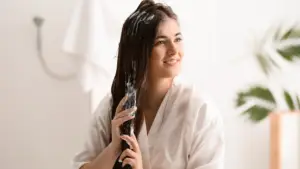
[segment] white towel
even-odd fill
[[[116,54],[117,48],[113,42],[116,41],[114,34],[119,34],[118,29],[111,30],[106,29],[112,27],[118,28],[121,23],[111,22],[108,23],[107,21],[112,21],[110,17],[109,13],[103,13],[106,11],[102,9],[108,8],[104,4],[103,0],[79,0],[76,5],[74,10],[71,16],[70,23],[67,30],[65,40],[63,44],[63,51],[69,54],[81,65],[81,69],[79,73],[79,80],[82,85],[84,91],[87,92],[91,91],[95,86],[104,85],[110,84],[113,74],[111,70],[115,63],[115,59],[114,58]],[[117,23],[117,26],[113,25]],[[101,79],[101,85],[99,79]]]

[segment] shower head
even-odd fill
[[[38,27],[41,27],[42,26],[44,22],[44,18],[37,16],[36,15],[33,19],[34,24]]]

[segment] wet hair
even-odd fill
[[[134,85],[134,87],[137,91],[137,98],[139,98],[139,92],[142,86],[146,79],[147,69],[150,56],[153,48],[158,26],[163,20],[167,18],[171,18],[177,20],[177,16],[176,15],[171,8],[171,7],[161,3],[156,3],[152,0],[143,0],[139,5],[135,11],[127,18],[123,25],[122,29],[117,58],[117,67],[116,71],[111,88],[112,99],[111,102],[112,119],[114,118],[116,109],[119,103],[126,93],[126,82],[128,81]],[[139,108],[137,99],[137,110],[134,122],[134,133],[137,138],[144,120],[142,113]]]

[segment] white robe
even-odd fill
[[[180,83],[175,83],[167,93],[159,109],[147,136],[147,134],[145,122],[143,125],[138,140],[142,154],[143,162],[143,169],[223,169],[224,157],[224,141],[223,126],[221,116],[216,108],[210,101],[206,100],[203,94],[195,89],[192,85],[187,85]],[[111,119],[110,102],[111,95],[107,95],[101,102],[97,111],[94,115],[88,137],[83,150],[75,156],[73,165],[74,169],[79,169],[83,164],[92,161],[109,143],[109,138],[111,131],[111,127],[110,123]]]

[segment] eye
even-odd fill
[[[183,40],[181,39],[183,38],[179,37],[175,39],[175,42],[179,42]]]
[[[158,41],[154,44],[157,45],[165,44],[165,41],[161,40],[159,41]]]

